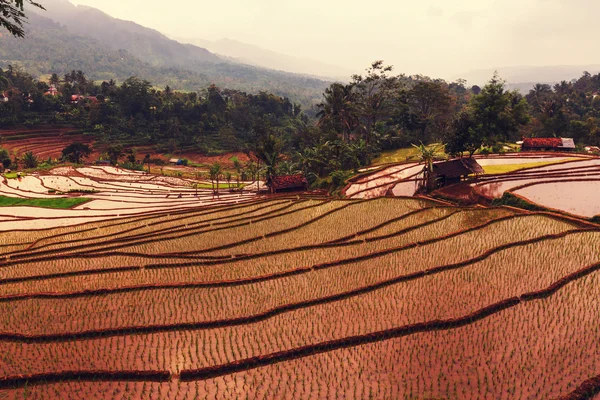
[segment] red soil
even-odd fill
[[[95,140],[88,135],[73,134],[74,129],[67,127],[50,127],[12,129],[8,130],[0,129],[0,136],[2,140],[2,147],[19,156],[31,150],[39,159],[60,158],[65,147],[74,142],[81,142],[92,146],[93,151],[87,161],[96,161],[106,149],[107,145],[101,145],[95,146]],[[154,146],[126,146],[125,150],[135,150],[139,159],[143,159],[147,153],[153,159],[161,159],[166,162],[171,158],[187,159],[194,163],[203,164],[211,164],[218,162],[222,164],[227,168],[233,168],[232,158],[237,157],[242,164],[250,160],[246,153],[236,152],[213,156],[204,155],[197,152],[175,152],[169,156],[157,152]]]

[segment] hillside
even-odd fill
[[[347,80],[353,72],[342,67],[325,63],[315,60],[303,57],[298,57],[280,53],[250,44],[226,38],[213,41],[198,39],[180,39],[181,42],[190,43],[207,49],[212,52],[247,64],[294,73],[308,74],[319,76],[328,77],[341,80]]]
[[[31,14],[27,28],[28,34],[25,39],[16,39],[5,34],[0,36],[0,68],[12,64],[18,64],[31,73],[38,76],[54,73],[61,75],[72,70],[82,70],[91,78],[97,80],[115,79],[121,81],[131,76],[137,76],[150,81],[155,85],[161,87],[168,85],[177,90],[194,91],[205,89],[209,84],[253,93],[268,91],[300,103],[306,108],[319,101],[329,81],[226,61],[202,48],[180,44],[155,31],[130,22],[114,19],[96,10],[84,7],[74,7],[69,2],[54,2],[47,5],[50,10],[52,4],[66,5],[67,9],[82,9],[81,15],[71,18],[65,17],[66,13],[59,10],[47,13],[60,20],[71,19],[69,26],[41,15]],[[89,23],[91,29],[85,31],[84,26]],[[100,31],[112,32],[101,36]],[[79,29],[87,34],[79,34]]]
[[[159,85],[170,84],[180,89],[199,90],[209,83],[209,78],[200,74],[181,70],[154,67],[134,57],[125,50],[113,50],[89,37],[72,34],[58,24],[49,19],[32,14],[29,20],[27,39],[16,39],[5,35],[0,37],[0,67],[5,67],[10,64],[18,64],[34,75],[40,76],[45,74],[56,73],[61,75],[71,70],[83,70],[93,80],[125,79],[130,76],[136,75],[152,81]]]
[[[203,63],[208,62],[217,63],[224,62],[221,58],[205,49],[195,46],[181,44],[168,38],[159,32],[132,22],[114,18],[95,8],[84,6],[76,6],[65,0],[46,0],[44,4],[46,11],[35,9],[31,9],[40,15],[51,19],[65,26],[71,33],[93,37],[104,45],[114,50],[125,50],[135,57],[156,66],[188,66],[192,63]]]

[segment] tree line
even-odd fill
[[[99,146],[119,145],[124,146],[154,145],[157,151],[167,154],[190,151],[209,155],[233,151],[242,151],[255,156],[267,167],[267,175],[277,174],[280,163],[288,171],[303,171],[311,181],[323,180],[325,185],[342,181],[348,173],[366,165],[382,151],[407,147],[416,143],[444,143],[447,154],[468,156],[483,148],[499,151],[503,142],[514,142],[525,136],[573,136],[579,144],[597,145],[600,126],[600,75],[592,76],[586,72],[579,79],[554,85],[536,85],[526,96],[505,89],[505,82],[496,75],[482,87],[467,87],[465,81],[448,82],[423,76],[394,75],[392,67],[376,60],[362,75],[353,75],[349,83],[333,83],[324,91],[322,101],[310,113],[292,100],[265,92],[254,94],[211,86],[199,92],[177,92],[168,86],[161,89],[142,79],[133,76],[119,84],[113,80],[98,82],[88,79],[83,71],[72,71],[62,76],[54,74],[44,81],[38,80],[15,66],[0,71],[0,92],[6,95],[7,101],[0,102],[0,124],[68,124],[94,135]],[[50,87],[57,89],[57,95],[51,95]]]

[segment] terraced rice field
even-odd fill
[[[378,398],[528,399],[574,397],[580,386],[596,388],[593,380],[600,375],[597,322],[600,318],[600,226],[548,212],[523,212],[508,208],[459,208],[416,198],[380,198],[369,200],[342,200],[296,195],[262,199],[253,196],[241,202],[205,203],[90,221],[70,226],[0,232],[0,398],[15,399],[142,399],[249,398],[253,399]],[[118,195],[162,189],[131,179],[132,188]],[[108,170],[93,172],[97,181]],[[106,180],[104,191],[117,183]],[[119,183],[127,189],[127,177]]]
[[[509,192],[525,201],[553,211],[562,212],[579,217],[590,218],[600,215],[600,202],[590,201],[600,187],[600,158],[576,154],[536,153],[515,153],[505,155],[475,156],[478,163],[488,170],[505,170],[510,172],[484,174],[468,182],[446,187],[433,193],[433,195],[459,202],[488,204]],[[409,197],[414,195],[423,178],[423,165],[412,162],[376,167],[350,180],[342,192],[348,197],[354,199],[367,199],[385,196]]]
[[[73,225],[116,218],[123,216],[151,214],[168,210],[173,212],[201,206],[219,204],[228,205],[249,201],[256,197],[256,193],[248,190],[241,192],[233,192],[223,189],[216,195],[210,189],[195,189],[196,181],[173,177],[149,174],[112,167],[102,167],[91,166],[82,168],[66,167],[58,167],[46,172],[35,173],[16,179],[4,179],[0,184],[0,196],[13,200],[4,203],[17,203],[8,207],[0,207],[0,231],[15,230],[14,220],[20,221],[16,229],[48,228]],[[43,207],[27,207],[37,203]]]

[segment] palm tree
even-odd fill
[[[277,166],[281,160],[283,144],[280,140],[273,135],[268,135],[262,139],[262,141],[257,149],[257,157],[265,163],[264,168],[266,181],[268,182],[274,178],[277,174]],[[273,191],[272,186],[270,191]]]
[[[238,158],[236,157],[235,156],[232,160],[233,162],[233,166],[236,171],[237,175],[236,174],[237,182],[237,189],[241,188],[240,187],[240,175],[242,171],[242,166]]]
[[[227,182],[229,190],[230,192],[231,190],[231,186],[232,174],[228,171],[224,173],[224,177]]]
[[[200,181],[202,178],[202,172],[196,170],[195,173],[195,177],[197,181]],[[199,182],[196,182],[195,187],[195,196],[198,197],[198,188],[200,184]]]
[[[148,173],[150,173],[150,162],[151,158],[150,154],[146,154],[144,158],[144,163],[147,164],[148,169]]]
[[[316,106],[320,109],[317,115],[319,119],[318,125],[321,126],[328,124],[336,131],[341,131],[343,140],[348,142],[351,131],[356,127],[358,122],[354,100],[353,85],[344,85],[339,83],[335,83],[326,89],[323,95],[324,101]]]
[[[60,82],[60,77],[55,73],[53,73],[49,79],[49,84],[57,86]]]
[[[213,194],[219,194],[219,179],[221,175],[222,171],[222,167],[220,163],[216,162],[210,167],[209,172],[211,181],[213,189]],[[216,192],[215,189],[215,180],[216,182]]]
[[[425,164],[424,171],[424,180],[426,184],[426,188],[428,192],[432,189],[434,184],[433,177],[433,163],[435,160],[444,159],[444,155],[438,152],[442,146],[438,145],[426,146],[421,141],[418,146],[414,144],[411,145],[416,148],[419,153],[419,160]]]
[[[300,166],[296,163],[295,163],[288,160],[281,162],[279,166],[278,171],[281,175],[293,175],[301,173],[303,173],[304,172],[297,167]]]
[[[25,168],[36,168],[38,165],[38,160],[36,156],[30,151],[24,154],[22,160]]]
[[[257,190],[259,190],[259,181],[257,177],[258,169],[257,164],[252,161],[248,161],[246,165],[245,172],[246,174],[250,175],[252,180],[257,182]]]

